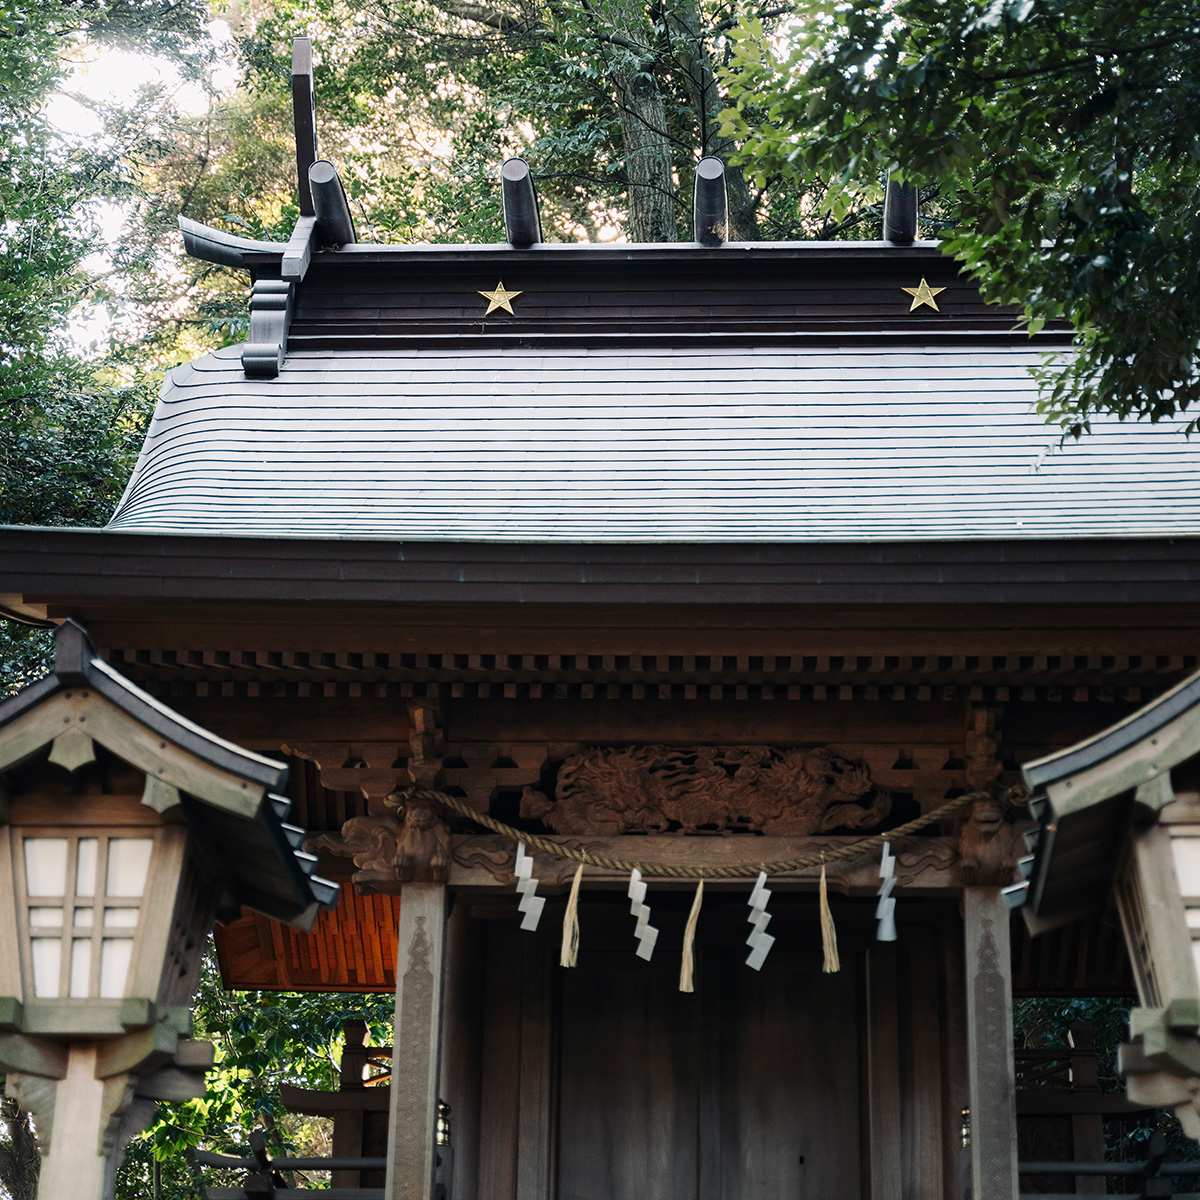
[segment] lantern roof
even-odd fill
[[[287,779],[287,765],[246,750],[207,731],[143,691],[99,658],[81,625],[67,619],[55,631],[55,660],[50,673],[0,704],[0,772],[43,753],[69,770],[91,759],[89,738],[147,775],[144,803],[164,814],[177,807],[223,891],[220,914],[225,920],[236,916],[243,905],[302,928],[310,927],[319,909],[335,906],[339,887],[313,874],[317,859],[300,848],[306,831],[285,821],[292,803],[280,793]]]
[[[1033,852],[1020,866],[1028,881],[1011,889],[1033,933],[1065,924],[1105,907],[1129,825],[1140,812],[1150,817],[1175,799],[1170,771],[1200,754],[1200,673],[1196,673],[1123,720],[1089,738],[1024,766],[1024,778],[1035,795],[1029,806],[1039,825],[1026,836]]]

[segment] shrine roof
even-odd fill
[[[170,371],[136,470],[108,529],[126,532],[485,542],[840,542],[1200,535],[1200,448],[1167,422],[1152,426],[1096,420],[1091,435],[1065,444],[1033,409],[1041,348],[1012,337],[999,343],[820,346],[681,345],[524,347],[517,345],[292,350],[275,379],[246,378],[236,346]]]

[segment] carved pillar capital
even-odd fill
[[[351,879],[358,894],[400,894],[402,884],[413,882],[445,882],[449,877],[451,858],[451,841],[449,828],[433,801],[407,799],[401,791],[390,794],[385,801],[395,814],[353,817],[344,823],[340,834],[325,833],[306,839],[304,846],[310,852],[325,850],[337,856],[351,858],[357,870]]]

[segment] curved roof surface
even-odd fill
[[[1200,534],[1200,442],[1188,442],[1174,427],[1095,422],[1093,435],[1065,445],[1033,410],[1040,352],[1025,345],[838,348],[718,347],[437,349],[292,352],[275,380],[245,378],[236,346],[171,371],[137,467],[109,528],[121,530],[414,540],[767,542]]]

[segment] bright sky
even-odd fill
[[[173,107],[190,116],[205,113],[210,100],[199,83],[182,80],[175,65],[169,60],[117,50],[88,48],[81,52],[61,90],[51,97],[45,112],[52,124],[70,137],[84,139],[100,135],[103,124],[93,106],[123,106],[133,104],[140,88],[157,83],[173,94]],[[76,312],[69,328],[71,339],[81,351],[107,339],[111,328],[111,315],[102,306],[84,306]],[[108,203],[98,206],[97,215],[103,240],[110,248],[119,241],[127,214],[123,205]],[[231,53],[226,63],[218,67],[212,80],[215,88],[222,91],[235,85],[237,74]],[[210,35],[219,48],[232,48],[232,40],[228,24],[217,19],[207,26]],[[101,251],[85,259],[85,268],[101,274],[112,267],[109,253]]]
[[[148,84],[160,83],[176,90],[176,102],[181,110],[196,116],[206,110],[208,103],[204,90],[197,84],[183,82],[173,64],[164,59],[110,49],[94,50],[84,53],[74,65],[64,87],[48,104],[47,114],[56,127],[66,132],[86,137],[100,133],[101,124],[95,113],[85,104],[89,100],[100,103],[129,104],[135,99],[138,89]],[[221,48],[232,47],[231,31],[224,20],[214,20],[206,27],[214,42]],[[231,61],[218,69],[213,83],[219,91],[232,86],[236,80],[236,68]]]

